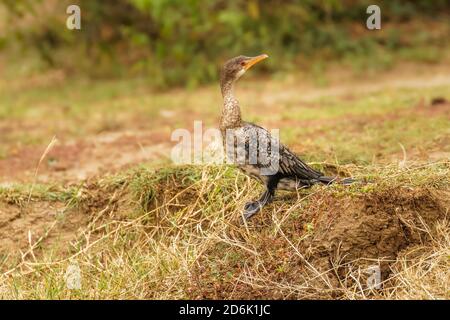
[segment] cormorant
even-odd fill
[[[220,81],[221,90],[224,101],[220,124],[220,128],[227,157],[248,175],[257,179],[265,184],[266,189],[258,200],[247,203],[244,208],[244,218],[248,219],[260,210],[263,206],[272,201],[276,189],[293,190],[310,187],[316,183],[327,184],[332,183],[337,178],[328,177],[304,163],[300,158],[283,145],[265,129],[252,123],[242,121],[239,103],[233,92],[234,83],[252,66],[268,57],[265,53],[255,57],[238,56],[226,62],[221,70]],[[354,181],[350,178],[340,180],[340,183],[347,184]]]

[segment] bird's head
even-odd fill
[[[249,69],[254,65],[259,62],[269,57],[265,54],[262,54],[254,57],[240,56],[236,57],[229,60],[223,65],[221,72],[221,83],[223,84],[236,81],[238,79]]]

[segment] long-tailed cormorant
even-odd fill
[[[260,210],[263,206],[272,201],[276,189],[293,190],[310,187],[316,183],[327,184],[332,183],[337,178],[328,177],[304,163],[300,158],[279,142],[264,128],[242,120],[239,103],[234,94],[233,88],[236,81],[252,66],[268,57],[264,54],[254,57],[238,56],[226,62],[221,70],[220,85],[224,101],[220,124],[224,145],[228,158],[247,174],[258,179],[265,184],[266,189],[258,200],[247,203],[244,208],[244,217],[248,219]],[[349,178],[340,180],[340,183],[347,184],[354,181]]]

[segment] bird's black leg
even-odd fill
[[[266,189],[259,199],[255,201],[246,203],[243,214],[244,218],[248,219],[255,214],[259,212],[262,208],[264,206],[272,201],[275,194],[275,192],[279,179],[276,175],[274,176],[270,176],[266,185]]]

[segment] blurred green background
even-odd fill
[[[273,57],[257,71],[274,73],[298,69],[320,74],[326,63],[337,62],[357,72],[390,67],[397,61],[419,61],[429,63],[439,62],[450,37],[450,2],[446,0],[386,1],[358,0],[287,0],[239,0],[235,1],[215,0],[206,1],[192,0],[62,0],[4,0],[0,5],[0,48],[3,58],[2,72],[4,77],[41,72],[47,69],[61,69],[71,76],[84,75],[94,78],[145,76],[154,87],[184,86],[193,87],[216,80],[218,76],[218,66],[227,58],[241,54],[252,55],[264,52]],[[69,4],[77,4],[81,7],[82,31],[71,31],[64,26],[67,18],[66,9]],[[364,25],[368,16],[366,9],[371,3],[381,6],[382,30],[368,31]]]

